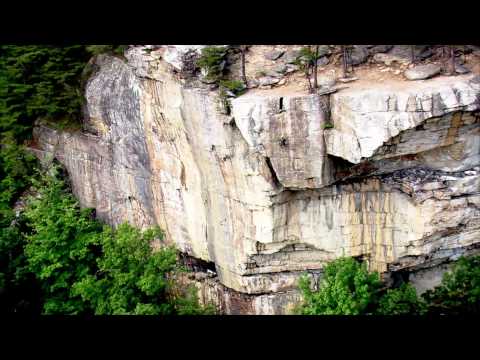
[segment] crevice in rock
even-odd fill
[[[281,186],[281,182],[279,180],[269,157],[265,157],[266,163],[270,171],[273,182],[276,187],[280,187]]]
[[[208,261],[203,260],[181,252],[179,255],[180,263],[185,266],[188,270],[196,272],[205,272],[213,275],[217,274],[216,266],[214,262]]]

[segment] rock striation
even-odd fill
[[[249,92],[231,101],[231,112],[219,111],[221,104],[216,91],[191,85],[173,72],[183,66],[177,60],[188,50],[184,47],[168,46],[148,53],[135,46],[126,53],[126,60],[101,55],[95,60],[98,70],[87,82],[85,132],[67,133],[40,126],[34,130],[40,154],[51,153],[68,169],[74,191],[82,206],[95,208],[98,216],[114,226],[126,220],[143,228],[157,224],[165,230],[166,239],[190,256],[214,264],[216,277],[196,280],[202,299],[214,301],[225,313],[275,314],[288,312],[299,297],[296,286],[299,275],[306,271],[317,280],[325,263],[341,256],[356,256],[368,262],[370,269],[379,271],[387,277],[398,271],[410,271],[424,290],[427,269],[436,269],[461,255],[476,252],[480,246],[480,82],[474,74],[360,88],[353,87],[328,95],[289,93],[276,93],[269,90]]]

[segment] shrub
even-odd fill
[[[174,312],[174,305],[168,301],[166,291],[169,286],[167,274],[176,270],[176,251],[172,248],[167,248],[154,252],[151,247],[151,242],[156,238],[163,238],[163,233],[157,228],[141,231],[124,222],[115,230],[105,227],[100,240],[102,247],[103,254],[97,261],[99,269],[98,274],[90,274],[74,285],[73,293],[81,296],[83,300],[91,304],[96,314],[104,315],[109,314],[170,314]]]
[[[242,94],[245,92],[246,88],[245,84],[241,81],[237,80],[221,80],[220,82],[220,86],[228,90],[237,96]]]
[[[197,60],[197,65],[201,68],[206,72],[206,77],[208,80],[217,81],[221,78],[223,74],[223,70],[222,63],[224,61],[226,53],[226,49],[222,47],[209,46],[202,49],[200,57]]]
[[[28,224],[31,228],[31,233],[26,236],[27,242],[25,249],[29,269],[36,277],[41,284],[44,300],[43,313],[48,314],[79,314],[88,313],[90,309],[79,296],[74,296],[71,291],[74,284],[89,275],[93,275],[97,271],[96,256],[100,251],[99,234],[102,229],[101,225],[90,218],[90,209],[79,210],[77,201],[68,191],[63,181],[59,179],[59,168],[53,167],[50,175],[41,175],[39,180],[33,180],[38,195],[30,197],[25,213]]]
[[[454,265],[451,271],[444,274],[441,284],[433,289],[424,293],[423,297],[428,304],[428,312],[432,314],[446,314],[451,315],[471,313],[480,313],[480,256],[467,257],[460,258]]]
[[[311,315],[316,315],[320,314],[331,315],[351,315],[368,314],[373,313],[378,300],[381,284],[378,273],[368,273],[365,264],[361,264],[352,258],[340,258],[326,265],[324,270],[324,274],[318,291],[312,291],[310,288],[311,284],[307,277],[302,277],[300,281],[300,287],[304,296],[304,303],[300,310],[300,314]]]
[[[174,280],[175,273],[181,270],[177,263],[177,251],[172,247],[163,247],[155,252],[152,247],[152,240],[163,240],[163,232],[158,228],[151,228],[143,231],[125,223],[114,229],[93,219],[90,209],[80,209],[77,202],[64,182],[60,178],[60,169],[54,165],[49,174],[43,174],[33,182],[36,188],[37,194],[29,199],[25,213],[25,217],[30,228],[26,238],[25,253],[27,268],[36,278],[42,289],[43,314],[143,314],[200,314],[211,310],[198,304],[198,299],[191,294],[185,296],[171,292],[177,285]]]
[[[323,125],[323,129],[329,129],[334,128],[334,125],[331,123],[326,123]]]
[[[420,315],[426,313],[426,304],[419,299],[415,289],[411,284],[403,283],[399,288],[387,290],[385,294],[381,298],[379,302],[379,306],[377,313],[381,315]]]

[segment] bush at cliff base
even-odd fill
[[[95,220],[90,209],[81,209],[61,177],[65,175],[61,173],[59,167],[53,166],[47,174],[39,174],[37,178],[32,180],[35,190],[35,195],[30,196],[21,219],[10,227],[10,233],[1,233],[4,240],[15,238],[23,244],[15,246],[16,254],[11,251],[6,255],[11,256],[9,263],[17,268],[8,270],[17,272],[24,277],[28,274],[35,279],[39,289],[38,296],[42,314],[66,314],[70,315],[89,314],[132,314],[141,315],[196,314],[211,313],[211,309],[200,306],[194,292],[187,296],[172,296],[169,290],[177,285],[171,280],[173,274],[182,270],[178,264],[175,249],[164,246],[159,250],[153,251],[151,244],[154,239],[162,243],[163,233],[158,227],[142,231],[125,223],[114,229]],[[23,310],[16,304],[11,304],[14,312]],[[19,223],[23,224],[23,234],[18,231]],[[6,271],[0,278],[5,283]],[[23,248],[25,252],[19,252],[18,248]]]
[[[296,314],[313,315],[414,315],[430,314],[437,315],[480,313],[480,256],[461,257],[453,266],[452,271],[445,273],[440,285],[418,297],[415,289],[410,283],[403,283],[398,288],[389,289],[380,282],[378,272],[369,273],[364,265],[352,258],[344,258],[338,259],[326,265],[319,289],[315,291],[310,280],[306,275],[301,278],[299,286],[303,294],[304,301],[296,310]]]

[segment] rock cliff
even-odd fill
[[[69,133],[55,130],[39,125],[34,131],[40,154],[52,153],[65,165],[82,206],[93,207],[100,218],[114,225],[127,221],[142,227],[158,224],[165,230],[167,240],[174,243],[183,253],[212,265],[214,276],[196,278],[204,300],[214,300],[225,313],[285,313],[300,298],[295,285],[299,275],[306,270],[317,279],[325,263],[343,255],[359,257],[388,278],[400,271],[412,273],[411,280],[423,291],[428,269],[435,271],[460,255],[476,252],[480,247],[480,79],[475,73],[452,77],[443,76],[423,81],[387,81],[382,84],[360,82],[331,94],[321,95],[296,90],[254,89],[232,100],[230,114],[221,111],[217,91],[180,78],[181,58],[188,50],[198,51],[202,46],[161,46],[155,51],[145,51],[145,47],[131,47],[126,54],[126,59],[99,55],[95,61],[96,71],[87,83],[85,131]]]

